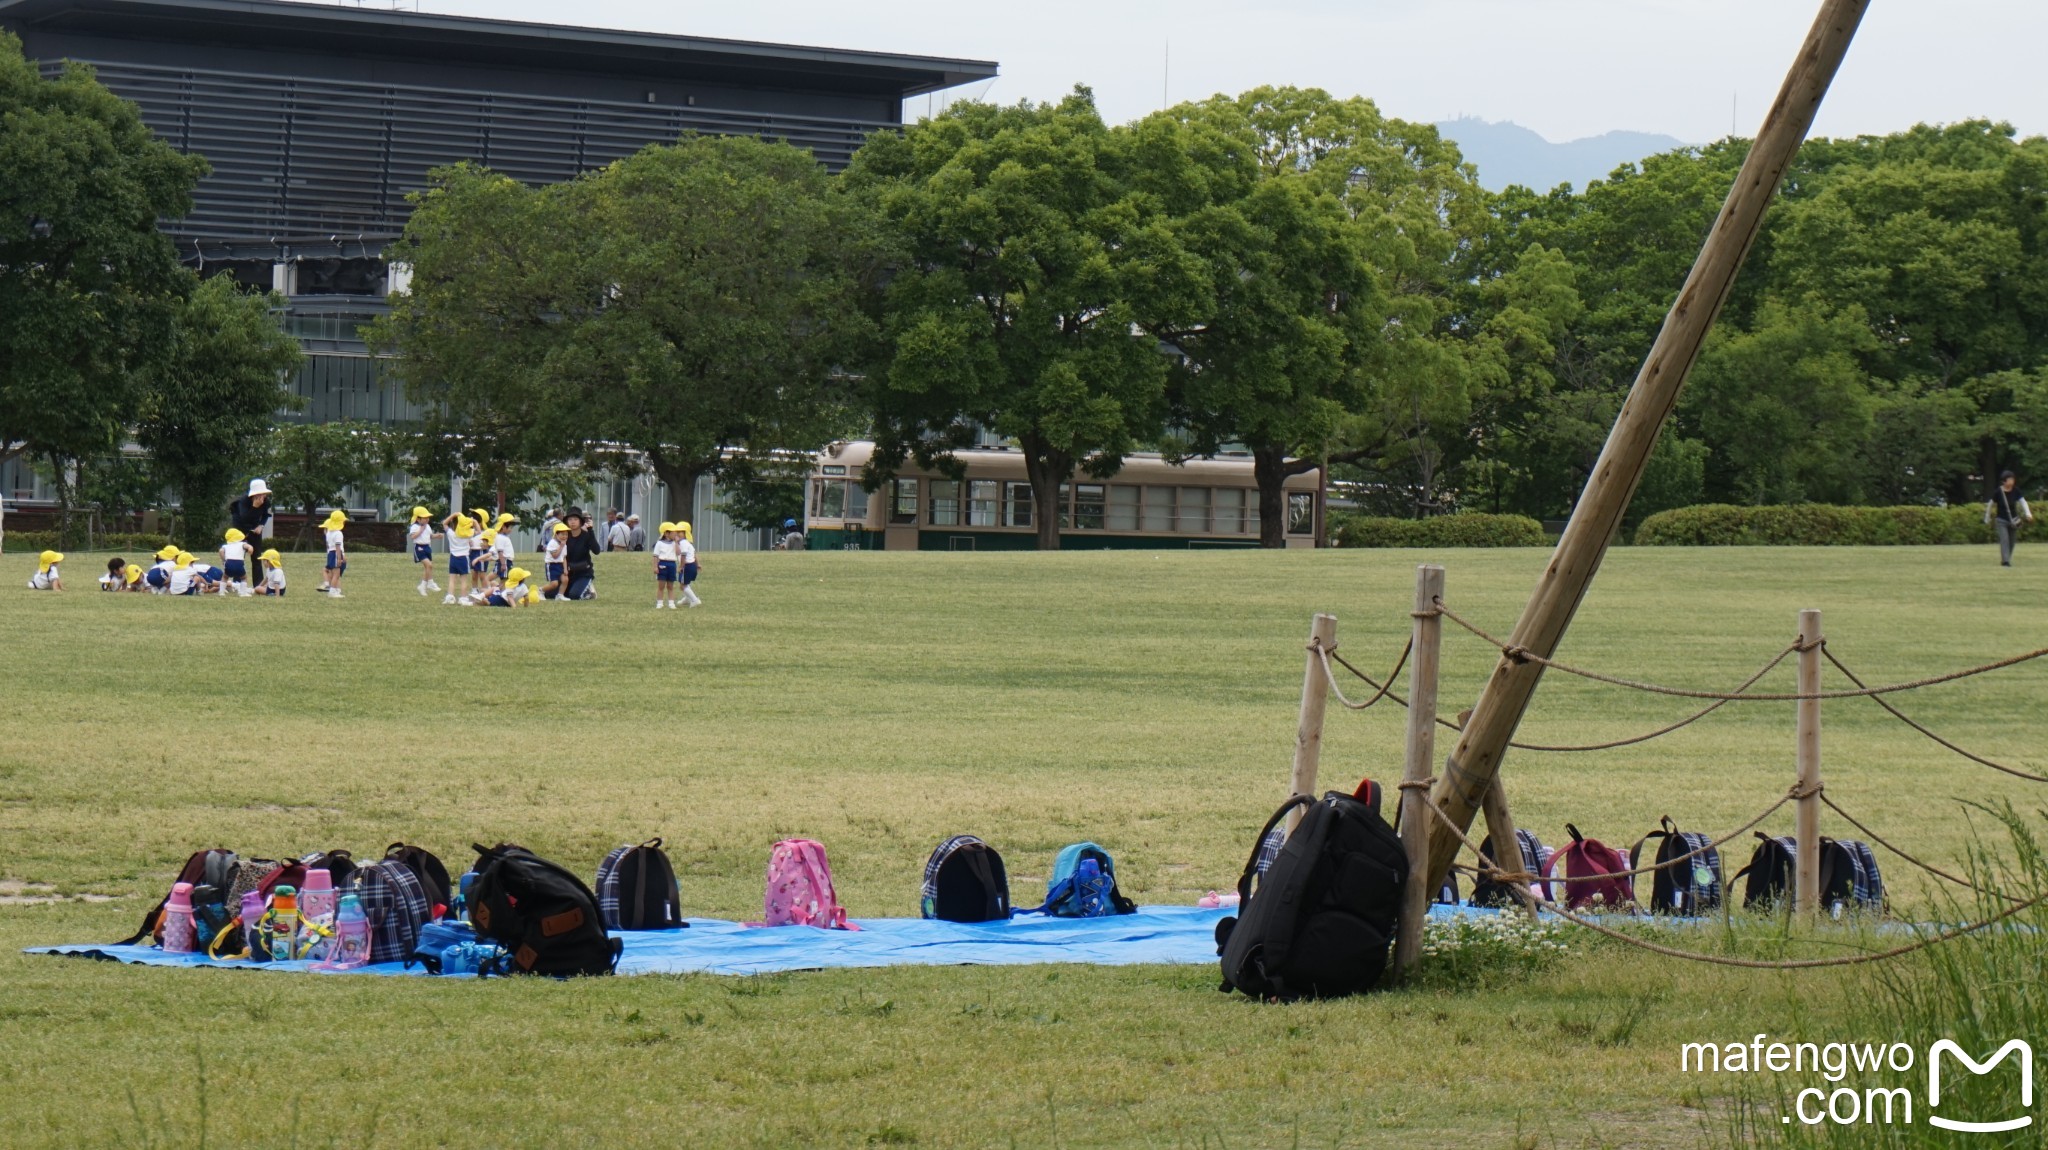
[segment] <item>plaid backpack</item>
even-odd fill
[[[637,846],[624,844],[610,852],[598,867],[594,888],[602,920],[609,930],[664,930],[688,926],[680,914],[679,886],[670,862],[662,849],[662,839],[658,837]]]
[[[1823,836],[1820,840],[1820,882],[1822,906],[1837,917],[1845,910],[1885,910],[1885,890],[1876,859],[1868,845],[1856,840],[1837,840]],[[1795,899],[1797,843],[1793,836],[1770,837],[1756,831],[1759,842],[1750,862],[1735,877],[1748,876],[1743,904],[1745,909],[1767,908],[1780,900],[1791,902]]]
[[[1469,904],[1474,907],[1519,907],[1523,905],[1515,887],[1489,876],[1476,879]],[[1539,876],[1545,873],[1554,853],[1531,831],[1517,827],[1516,836],[1521,870],[1526,874]],[[1547,901],[1552,899],[1549,885],[1538,879],[1527,884],[1536,897]],[[1489,835],[1481,844],[1481,851],[1489,858],[1498,859],[1494,852],[1494,840]]]
[[[1633,847],[1629,855],[1630,869],[1641,868],[1644,846],[1652,839],[1660,840],[1654,858],[1658,868],[1653,873],[1653,889],[1650,909],[1653,913],[1695,916],[1720,907],[1722,899],[1721,858],[1706,834],[1695,832],[1681,832],[1667,815],[1660,819],[1660,829],[1649,833]]]
[[[378,862],[359,866],[349,875],[346,890],[354,892],[370,926],[370,963],[401,962],[413,953],[421,931],[431,920],[431,905],[417,875],[403,863],[388,858]]]
[[[1566,909],[1575,910],[1586,908],[1611,910],[1634,906],[1633,878],[1621,876],[1632,869],[1620,852],[1598,840],[1585,838],[1573,824],[1565,824],[1573,841],[1557,852],[1542,873],[1554,893],[1562,885]],[[1554,875],[1560,868],[1564,873],[1562,884]]]
[[[974,835],[956,835],[944,841],[929,855],[921,891],[921,917],[956,922],[1006,921],[1012,913],[1006,868],[1000,854]]]

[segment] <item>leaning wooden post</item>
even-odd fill
[[[1435,565],[1420,565],[1417,570],[1411,636],[1409,707],[1407,711],[1406,749],[1399,832],[1409,860],[1409,870],[1397,928],[1394,964],[1396,977],[1410,969],[1419,957],[1429,904],[1435,888],[1428,875],[1432,819],[1424,805],[1434,759],[1441,625],[1438,603],[1444,593],[1445,568]]]
[[[1313,617],[1308,649],[1296,744],[1290,780],[1290,795],[1315,795],[1326,706],[1331,686],[1321,653],[1335,651],[1337,619],[1333,616],[1319,613]],[[1285,829],[1290,835],[1302,816],[1302,811],[1298,809],[1288,814]]]
[[[1514,824],[1504,795],[1502,782],[1498,775],[1481,802],[1487,829],[1487,835],[1493,844],[1494,862],[1502,871],[1519,872],[1522,868],[1522,855]],[[1533,898],[1525,895],[1521,900],[1528,915],[1532,920],[1538,918],[1538,910]]]
[[[1816,919],[1821,908],[1820,869],[1821,711],[1819,698],[1805,698],[1797,701],[1797,739],[1798,797],[1796,801],[1795,909],[1808,923]],[[1822,629],[1820,610],[1810,609],[1799,611],[1798,694],[1812,696],[1821,690]]]
[[[1542,665],[1525,656],[1553,657],[1621,522],[1654,446],[1764,220],[1765,213],[1807,133],[1868,6],[1868,0],[1826,0],[1764,122],[1729,195],[1630,392],[1556,548],[1511,635],[1508,647],[1484,688],[1433,795],[1459,829],[1470,827],[1542,675]],[[1431,850],[1430,880],[1439,883],[1447,874],[1459,844],[1453,836],[1438,835]]]

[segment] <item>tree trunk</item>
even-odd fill
[[[668,489],[666,507],[668,519],[689,522],[695,519],[695,482],[709,468],[708,464],[700,462],[683,463],[657,451],[648,454],[649,461],[658,476]]]
[[[1058,551],[1061,545],[1060,524],[1060,486],[1071,476],[1073,465],[1071,457],[1057,451],[1040,437],[1034,435],[1020,438],[1028,477],[1033,493],[1033,507],[1037,549],[1043,551]],[[999,516],[1001,504],[999,495]]]
[[[1286,495],[1284,485],[1290,474],[1287,465],[1287,453],[1282,446],[1267,445],[1254,447],[1254,474],[1258,489],[1260,524],[1260,545],[1264,548],[1284,548],[1286,544]]]
[[[76,473],[68,465],[64,458],[55,453],[50,453],[49,459],[59,502],[59,512],[57,536],[59,549],[77,549],[78,542],[73,535],[73,521],[76,496]]]

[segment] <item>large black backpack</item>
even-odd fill
[[[608,929],[633,930],[664,930],[688,926],[681,916],[679,885],[671,864],[662,848],[662,839],[656,838],[639,845],[624,844],[610,852],[598,867],[595,888],[603,923]]]
[[[1385,970],[1409,868],[1406,854],[1396,833],[1380,815],[1381,787],[1368,780],[1356,796],[1331,791],[1320,800],[1297,795],[1281,806],[1258,836],[1259,844],[1298,805],[1308,809],[1254,889],[1258,860],[1256,847],[1240,879],[1241,914],[1217,924],[1224,991],[1235,989],[1261,999],[1288,1000],[1306,997],[1337,997],[1373,988]]]
[[[1759,842],[1748,864],[1736,873],[1735,879],[1745,878],[1743,905],[1744,910],[1768,909],[1780,901],[1790,902],[1794,889],[1796,839],[1790,836],[1772,837],[1760,831],[1754,833]]]
[[[1819,841],[1821,904],[1830,913],[1838,914],[1845,910],[1872,910],[1882,912],[1885,906],[1884,884],[1873,852],[1865,843],[1853,840],[1837,840],[1823,836]],[[1750,910],[1794,897],[1796,839],[1790,836],[1772,837],[1756,832],[1760,842],[1749,864],[1734,877],[1747,877],[1743,907]]]
[[[1642,869],[1644,847],[1653,839],[1658,841],[1654,859],[1657,868],[1652,873],[1653,888],[1650,909],[1653,913],[1694,916],[1717,909],[1723,900],[1722,862],[1708,835],[1696,832],[1682,832],[1668,816],[1660,818],[1660,829],[1649,833],[1632,848],[1629,858],[1630,870]]]
[[[494,941],[509,953],[512,972],[559,976],[612,974],[624,944],[606,933],[594,894],[573,872],[515,845],[501,844],[493,847],[474,846],[479,856],[469,906],[472,923],[480,937]]]
[[[921,890],[921,913],[923,918],[966,923],[1007,920],[1012,912],[1006,867],[1000,854],[974,835],[956,835],[939,844],[928,858]]]

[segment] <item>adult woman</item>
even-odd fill
[[[571,508],[563,519],[569,530],[565,551],[567,598],[574,600],[595,598],[594,581],[594,556],[604,546],[596,533],[590,529],[580,509]]]
[[[265,479],[258,478],[251,481],[246,495],[230,505],[229,513],[232,526],[244,533],[251,542],[251,552],[262,549],[262,541],[270,539],[270,523],[272,512],[270,505],[270,490]]]

